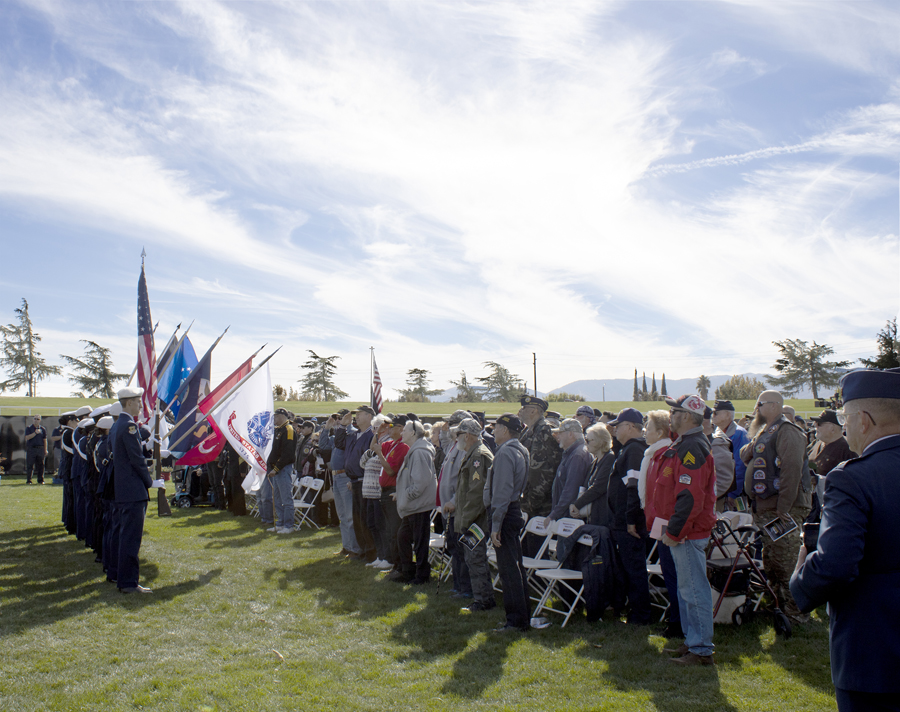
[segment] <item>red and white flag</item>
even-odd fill
[[[152,323],[148,293],[143,264],[138,286],[138,341],[137,380],[139,387],[144,389],[141,404],[142,408],[138,419],[145,423],[151,419],[157,400],[157,382],[155,348]]]
[[[376,413],[381,413],[383,408],[382,383],[378,369],[373,356],[373,377],[372,400],[371,406]]]
[[[271,450],[274,433],[274,402],[269,367],[267,363],[246,380],[236,391],[216,405],[209,415],[209,421],[224,437],[244,460],[249,464],[255,474],[264,477],[267,469],[266,461]]]
[[[223,448],[226,441],[223,433],[214,427],[210,427],[208,435],[204,439],[177,461],[177,465],[195,466],[207,463],[216,459]],[[253,355],[237,369],[208,395],[199,402],[198,410],[207,416],[220,400],[243,378],[249,374],[252,369]]]

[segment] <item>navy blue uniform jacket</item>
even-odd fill
[[[147,466],[137,426],[128,413],[122,413],[110,430],[109,438],[112,442],[114,473],[115,502],[122,503],[149,501],[148,489],[152,486],[152,479]]]
[[[827,602],[830,619],[830,642],[832,677],[837,688],[878,693],[900,693],[900,548],[896,543],[900,529],[900,436],[892,436],[872,445],[863,456],[841,463],[827,475],[825,482],[824,507],[817,550],[809,555],[802,567],[793,576],[790,583],[791,593],[801,610],[809,611]]]

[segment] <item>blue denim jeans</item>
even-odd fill
[[[333,476],[333,487],[335,508],[339,519],[342,543],[343,548],[354,553],[361,553],[355,534],[353,520],[353,505],[352,492],[349,487],[350,480],[345,473],[335,474]]]
[[[272,477],[264,477],[259,492],[259,508],[261,521],[265,524],[273,524],[279,528],[293,528],[294,522],[294,512],[292,490],[292,465],[287,465]]]
[[[685,643],[691,652],[703,656],[712,655],[714,648],[712,641],[713,633],[713,608],[712,593],[706,572],[706,539],[686,540],[670,549],[677,570],[678,586],[678,596],[682,605],[681,614],[681,624],[685,634]]]

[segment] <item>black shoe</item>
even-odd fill
[[[32,485],[34,483],[30,480],[29,480],[25,483],[28,485]]]
[[[424,578],[415,577],[410,581],[411,585],[417,586],[422,585],[428,584],[430,581],[430,577]]]
[[[107,582],[112,583],[117,583],[117,579],[108,577],[106,579]]]
[[[139,585],[135,587],[121,588],[119,589],[122,594],[127,594],[136,593],[147,594],[152,593],[151,589]]]
[[[491,610],[496,607],[496,602],[483,603],[478,601],[474,601],[473,603],[468,606],[463,608],[463,610],[473,613]]]
[[[510,633],[517,632],[524,633],[529,631],[530,627],[520,627],[507,623],[502,623],[492,630],[493,633]]]

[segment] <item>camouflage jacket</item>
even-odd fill
[[[552,504],[552,486],[562,455],[562,451],[552,434],[550,424],[542,417],[531,427],[524,430],[519,437],[520,441],[530,453],[530,463],[527,481],[522,496],[522,509],[532,517],[549,515]]]
[[[473,523],[477,522],[488,532],[487,526],[486,509],[482,499],[488,471],[493,463],[493,455],[487,446],[483,443],[478,443],[463,456],[458,475],[455,502],[455,531],[462,533]]]

